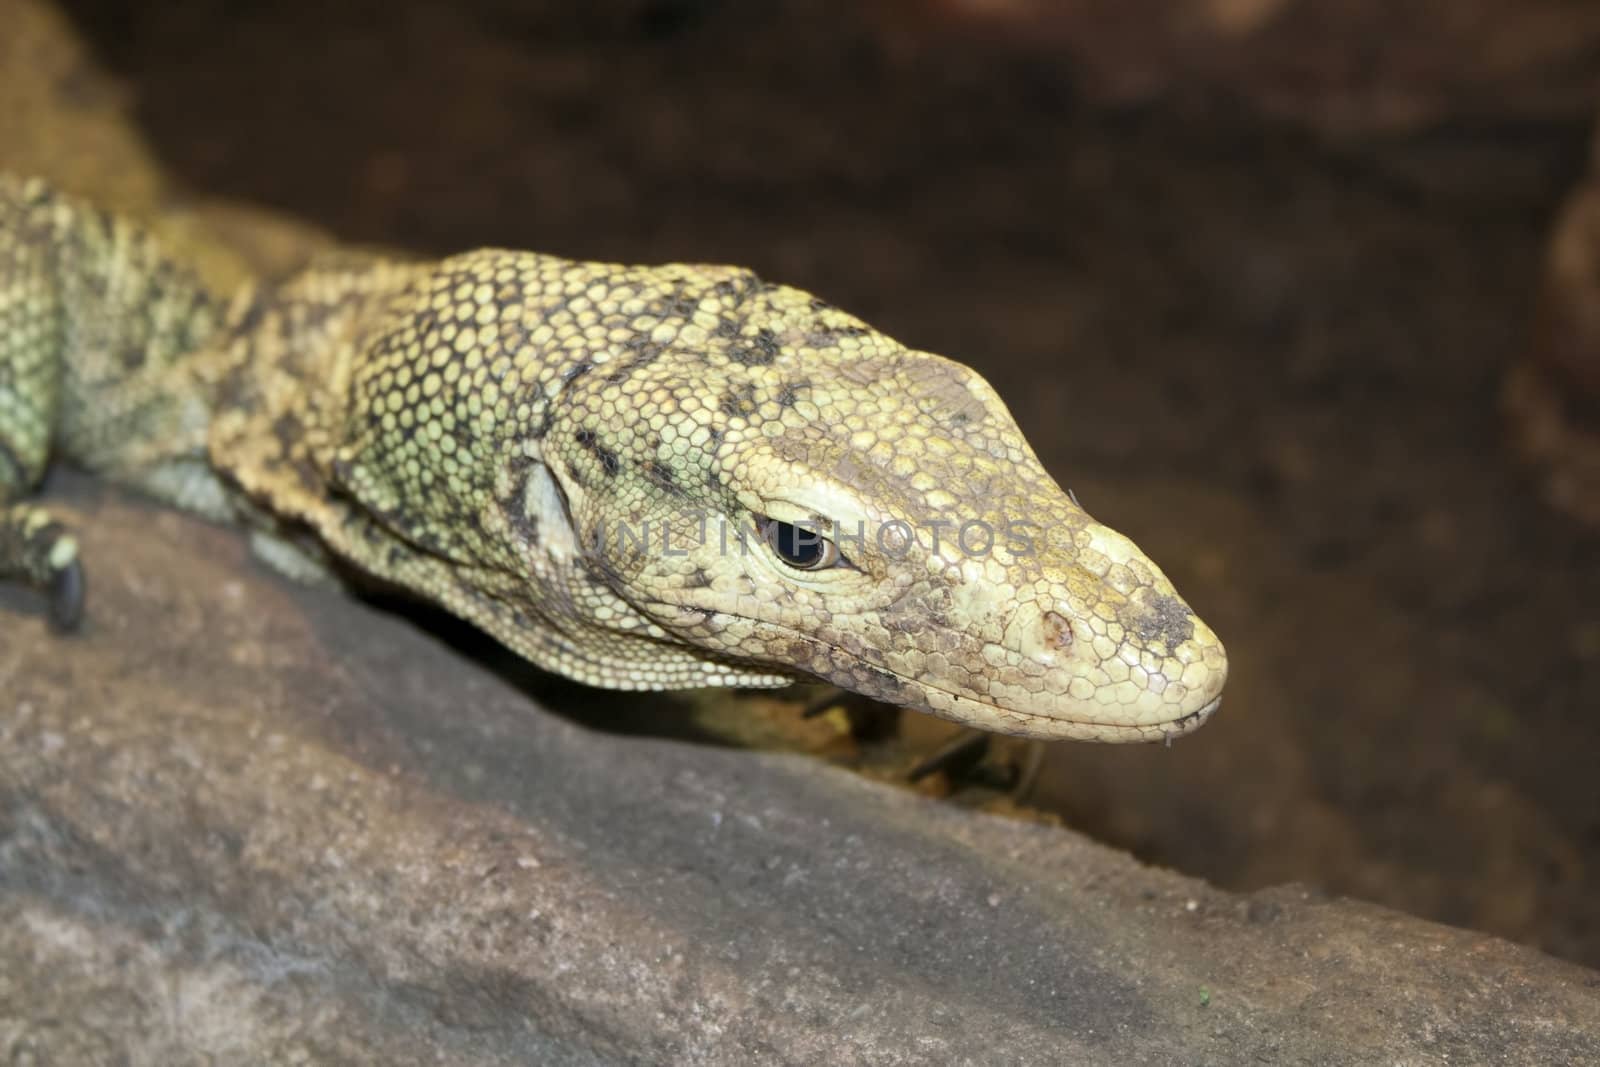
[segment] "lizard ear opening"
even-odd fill
[[[579,538],[573,521],[568,497],[548,466],[543,463],[535,463],[529,471],[525,485],[522,505],[524,515],[531,529],[537,531],[535,541],[542,551],[554,559],[564,561],[575,558],[579,553]]]

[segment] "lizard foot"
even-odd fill
[[[32,505],[18,504],[0,511],[0,578],[17,578],[30,585],[45,591],[49,599],[49,615],[52,626],[59,632],[69,632],[77,628],[82,618],[86,584],[76,541],[67,528],[43,509]]]
[[[858,741],[870,741],[886,739],[897,733],[901,709],[830,685],[824,685],[822,694],[803,707],[801,714],[803,718],[814,718],[836,709],[842,711],[848,720],[850,735]]]
[[[1036,782],[1042,765],[1045,743],[1036,739],[1011,739],[1007,742],[990,733],[964,728],[961,732],[926,756],[907,773],[907,780],[914,783],[936,773],[943,773],[953,786],[976,785],[1002,792],[1018,804],[1026,804]],[[996,751],[1003,747],[1008,751]]]
[[[924,753],[903,776],[907,782],[915,784],[935,774],[942,774],[952,791],[972,786],[1004,793],[1020,804],[1031,793],[1042,763],[1044,748],[1042,741],[1007,738],[964,727],[946,742]],[[890,742],[897,737],[903,709],[826,684],[819,695],[802,707],[801,717],[812,718],[837,710],[845,714],[851,735],[858,743]]]

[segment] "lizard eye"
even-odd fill
[[[758,519],[758,529],[762,538],[783,562],[797,570],[814,571],[835,566],[841,559],[837,546],[814,529],[766,518]]]

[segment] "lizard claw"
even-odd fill
[[[995,735],[965,729],[919,762],[906,776],[908,781],[914,783],[937,772],[943,772],[956,789],[964,785],[974,785],[1003,792],[1019,805],[1030,805],[1029,798],[1038,779],[1044,758],[1044,743],[1036,739],[1024,741],[1025,747],[1018,753],[1015,739],[1008,743],[1006,753],[998,753]]]
[[[49,583],[50,623],[58,633],[68,633],[76,630],[81,623],[86,590],[84,571],[80,561],[74,557],[66,566],[55,571]]]
[[[43,592],[48,599],[49,625],[59,633],[71,632],[79,626],[83,615],[86,585],[77,542],[66,526],[54,520],[46,510],[29,504],[0,507],[0,580],[15,578]]]
[[[944,771],[952,780],[970,776],[990,751],[990,735],[972,730],[965,730],[924,758],[906,775],[909,782],[916,782],[938,771]]]

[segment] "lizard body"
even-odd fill
[[[252,286],[224,305],[135,226],[34,182],[0,177],[0,572],[52,589],[58,624],[73,624],[82,598],[82,569],[69,533],[23,497],[56,454],[173,504],[252,528],[263,558],[303,579],[350,567],[442,605],[536,664],[593,685],[632,689],[781,685],[803,675],[989,730],[1049,738],[1156,741],[1198,726],[1218,705],[1227,665],[1221,644],[1131,541],[1092,520],[1045,472],[992,387],[964,365],[905,347],[819,299],[731,266],[626,267],[490,248],[427,264],[348,255],[317,264],[278,287]]]

